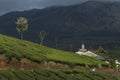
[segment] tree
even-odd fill
[[[27,19],[23,17],[19,17],[19,19],[18,17],[16,23],[17,27],[16,28],[17,30],[20,34],[21,40],[23,40],[23,34],[26,30],[27,32],[28,27],[28,23]]]
[[[114,59],[110,59],[109,61],[110,63],[110,67],[114,69],[116,68],[116,64]]]
[[[38,36],[40,40],[40,43],[42,46],[43,42],[43,41],[46,35],[46,32],[44,31],[40,31],[38,35]]]
[[[96,53],[102,56],[104,56],[109,52],[103,48],[100,46],[99,45],[98,51],[97,49]]]

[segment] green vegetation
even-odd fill
[[[16,28],[19,33],[20,33],[21,39],[23,39],[23,34],[28,28],[28,23],[27,19],[23,17],[19,17],[19,19],[18,17],[16,23],[17,27]]]
[[[110,59],[109,61],[110,63],[110,67],[114,69],[116,69],[116,64],[114,59]]]
[[[42,62],[43,61],[54,61],[71,64],[84,64],[93,65],[104,64],[103,62],[94,58],[89,57],[85,56],[80,56],[74,53],[58,50],[54,49],[39,45],[40,44],[33,43],[28,41],[22,40],[17,39],[5,36],[0,34],[0,52],[1,54],[5,54],[5,55],[8,59],[12,59],[10,58],[14,57],[19,60],[19,59],[24,58],[30,59],[32,61]]]
[[[120,57],[120,47],[116,47],[114,48],[110,48],[109,50],[109,54],[108,54],[111,58],[120,60],[119,55]]]
[[[65,7],[58,7],[46,8],[43,10],[35,10],[27,11],[23,12],[21,16],[25,16],[28,18],[21,17],[17,18],[16,24],[17,26],[17,30],[20,34],[21,35],[21,39],[23,39],[23,33],[27,30],[28,26],[28,24],[27,19],[29,19],[31,24],[30,25],[31,30],[33,30],[27,35],[32,35],[26,38],[33,41],[37,41],[36,40],[33,36],[35,32],[37,32],[41,29],[45,30],[49,33],[51,33],[46,41],[46,44],[53,45],[55,41],[54,40],[56,37],[56,46],[61,47],[66,50],[65,48],[69,48],[68,46],[76,48],[80,45],[79,42],[83,40],[80,39],[86,40],[86,44],[93,44],[98,45],[102,43],[104,44],[108,44],[115,40],[116,42],[119,38],[115,34],[120,34],[118,21],[119,23],[119,14],[117,19],[115,16],[117,11],[117,14],[120,13],[119,8],[120,8],[119,4],[111,4],[100,2],[96,2],[92,1],[94,2],[87,2],[80,5],[71,6]],[[40,45],[39,44],[6,36],[0,34],[0,57],[1,61],[0,66],[1,66],[0,75],[0,80],[120,80],[120,77],[108,75],[106,74],[96,72],[91,72],[92,68],[98,69],[96,67],[100,68],[101,69],[103,64],[104,65],[108,65],[104,63],[104,62],[94,58],[85,56],[79,56],[79,55],[72,52],[63,51],[55,49]],[[8,29],[9,30],[11,31],[6,34],[12,35],[10,34],[15,35],[14,34],[10,32],[15,32],[14,29],[10,28],[5,29],[7,28],[5,27],[11,26],[15,26],[13,23],[18,15],[21,15],[21,13],[16,13],[15,11],[13,16],[12,13],[7,14],[3,16],[0,16],[0,25],[5,28],[1,29],[3,32],[7,32]],[[45,32],[40,32],[39,35],[40,40],[41,40],[40,44],[42,44],[46,34]],[[108,52],[101,47],[97,50],[97,54],[105,55],[103,54]],[[111,68],[115,68],[115,64],[113,59],[110,62],[110,66]],[[112,53],[119,53],[120,51],[113,50]],[[116,10],[113,8],[117,6]],[[59,66],[62,66],[63,68],[59,68]],[[113,39],[114,36],[117,39]],[[99,42],[101,42],[99,44],[95,44]],[[53,67],[50,67],[54,65],[57,65]],[[38,27],[40,25],[43,27]],[[39,15],[35,15],[38,14],[39,12]],[[102,42],[107,41],[104,43]],[[110,6],[112,5],[113,7]],[[78,68],[79,70],[76,69]]]
[[[55,7],[57,6],[41,9],[35,9],[27,11],[19,12],[13,12],[0,16],[0,33],[7,35],[13,36],[17,36],[16,33],[15,26],[16,28],[15,21],[17,17],[18,19],[18,16],[23,16],[27,18],[29,22],[29,30],[28,34],[25,34],[27,40],[34,41],[39,43],[40,42],[37,35],[36,34],[40,32],[38,31],[44,30],[47,32],[46,39],[44,39],[44,44],[51,47],[56,47],[55,44],[55,39],[57,38],[56,43],[57,41],[57,48],[59,48],[65,50],[69,50],[70,48],[71,43],[72,45],[72,50],[75,51],[80,47],[82,41],[86,42],[87,48],[91,47],[93,48],[100,45],[105,45],[108,47],[113,47],[117,45],[119,46],[120,44],[120,36],[119,38],[120,32],[120,3],[116,3],[100,2],[102,0],[97,0],[95,1],[89,1],[79,5],[76,5],[64,7]]]
[[[117,76],[115,77],[116,76],[112,76],[105,74],[98,73],[96,72],[92,72],[84,70],[62,70],[64,69],[60,70],[49,70],[51,69],[47,70],[37,69],[32,72],[30,71],[25,70],[27,71],[12,71],[8,70],[0,71],[0,80],[120,80]]]
[[[92,50],[94,53],[103,57],[106,59],[108,59],[108,50],[106,50],[100,46],[99,47],[99,48],[95,50]]]
[[[100,64],[105,64],[105,63],[101,61],[94,58],[89,57],[85,56],[80,56],[74,53],[58,50],[50,48],[34,43],[27,41],[14,38],[2,35],[1,33],[0,36],[0,54],[4,54],[7,58],[7,59],[11,59],[13,57],[19,60],[23,58],[26,58],[32,61],[37,62],[51,61],[68,64],[74,66],[74,65],[83,64],[86,66],[90,65],[91,66],[98,66]],[[8,70],[0,70],[0,80],[104,80],[114,80],[112,79],[120,80],[116,77],[112,76],[106,74],[94,72],[91,72],[87,70],[85,70],[85,68],[74,69],[70,68],[66,69],[50,69],[40,68],[36,67],[35,69],[31,70],[14,70],[13,68],[9,68],[8,66]]]

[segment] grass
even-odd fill
[[[69,70],[71,69],[66,70],[56,69],[57,70],[53,69],[55,70],[47,69],[42,70],[44,69],[37,69],[32,72],[30,71],[25,70],[27,71],[12,71],[8,70],[0,71],[0,80],[120,80],[116,75],[116,77],[114,76],[109,75],[100,73],[87,71],[83,69],[81,70],[73,69]]]
[[[85,64],[92,65],[97,64],[101,64],[101,61],[98,60],[94,58],[92,58],[85,56],[80,56],[76,54],[62,51],[55,51],[54,53],[48,54],[47,55],[48,58],[52,60],[60,61],[65,62],[76,64]],[[60,55],[60,53],[61,53],[61,54]]]
[[[63,51],[50,48],[40,45],[36,43],[31,42],[23,40],[21,40],[14,38],[10,37],[0,34],[0,54],[6,54],[4,55],[8,57],[6,58],[10,58],[14,57],[18,59],[20,59],[24,57],[30,59],[32,61],[42,62],[43,61],[56,61],[64,63],[75,64],[83,64],[94,65],[103,64],[105,63],[101,61],[94,58],[89,57],[85,56],[80,56],[74,53],[70,52]]]

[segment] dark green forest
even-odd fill
[[[38,33],[42,30],[46,32],[46,36],[43,42],[43,44],[47,46],[56,48],[61,49],[75,51],[79,49],[77,48],[80,48],[82,42],[86,42],[85,43],[88,49],[95,48],[99,46],[100,45],[104,46],[106,48],[111,48],[117,46],[119,46],[120,42],[120,36],[119,38],[120,32],[120,3],[116,2],[105,2],[93,1],[89,1],[81,4],[69,6],[54,6],[42,9],[34,9],[26,11],[17,11],[8,13],[4,15],[0,16],[0,33],[7,35],[13,36],[15,37],[19,37],[15,28],[16,26],[15,24],[16,18],[22,16],[27,18],[29,23],[29,27],[27,32],[25,32],[25,39],[39,43]]]

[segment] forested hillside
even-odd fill
[[[66,6],[55,6],[42,9],[36,9],[25,11],[17,12],[11,12],[6,14],[2,16],[0,16],[0,33],[1,33],[12,36],[19,37],[19,35],[16,30],[16,27],[15,22],[18,17],[22,16],[27,18],[29,22],[29,26],[28,30],[25,34],[24,39],[31,40],[29,41],[39,42],[38,33],[43,30],[46,31],[47,34],[45,40],[44,39],[44,44],[51,47],[55,47],[66,50],[77,50],[80,46],[83,41],[85,42],[88,48],[93,47],[99,46],[100,45],[104,45],[107,47],[111,47],[116,46],[120,44],[120,36],[119,38],[120,32],[120,3],[114,2],[113,3],[107,2],[91,1],[89,1],[78,5]]]

